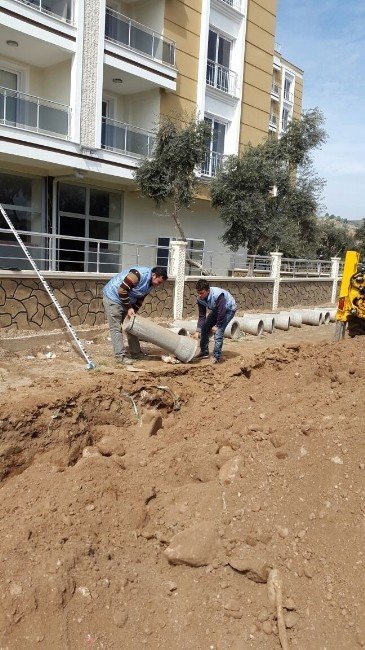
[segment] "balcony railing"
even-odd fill
[[[155,136],[149,131],[115,120],[104,117],[102,119],[102,131],[101,138],[102,148],[120,153],[141,156],[149,156],[152,152],[155,140]]]
[[[294,96],[293,92],[286,90],[285,89],[283,95],[285,100],[291,103],[293,102]]]
[[[269,126],[276,128],[277,126],[277,116],[273,114],[270,114],[269,121]]]
[[[142,53],[155,60],[160,61],[170,66],[175,66],[175,43],[149,28],[112,9],[107,6],[106,11],[105,38],[109,41],[123,45],[135,51]]]
[[[277,83],[273,83],[272,85],[271,94],[276,96],[279,97],[279,85]]]
[[[210,60],[207,61],[206,80],[206,84],[232,96],[236,96],[237,88],[237,74],[233,71],[221,65]]]
[[[212,152],[207,155],[203,164],[201,168],[201,174],[205,176],[211,177],[215,177],[217,172],[220,168],[222,164],[224,155],[221,153],[216,152]]]
[[[71,110],[69,106],[56,102],[44,99],[24,93],[2,87],[0,87],[0,124],[47,135],[55,136],[67,139],[70,137],[70,128]]]
[[[228,5],[240,12],[242,11],[242,0],[221,0],[224,4]]]
[[[29,6],[43,13],[73,25],[73,4],[72,0],[16,0],[21,3]]]

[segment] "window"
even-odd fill
[[[227,125],[212,117],[206,117],[204,119],[211,129],[211,134],[209,148],[209,152],[202,167],[202,175],[215,176],[218,169],[222,162],[224,151],[226,129]]]
[[[59,190],[59,234],[75,238],[74,240],[63,238],[59,241],[58,262],[58,270],[69,271],[96,272],[116,272],[119,267],[119,259],[120,247],[119,243],[109,244],[108,240],[119,242],[120,237],[121,213],[121,195],[103,190],[64,183],[60,183]],[[103,242],[82,241],[87,238],[107,240]]]
[[[291,77],[286,76],[284,80],[284,99],[287,101],[292,102],[293,100],[293,94],[292,90],[293,86],[293,78]]]
[[[290,117],[290,111],[286,108],[284,107],[282,110],[282,118],[281,127],[283,131],[286,131],[287,128],[289,123]]]
[[[230,77],[229,72],[232,42],[222,36],[216,32],[210,29],[208,41],[207,63],[206,80],[206,84],[228,93],[230,89]]]
[[[171,239],[170,237],[159,237],[157,240],[157,247],[156,265],[168,269],[169,253],[169,247]],[[187,255],[192,259],[202,263],[205,243],[205,240],[191,239],[187,239]],[[196,275],[198,270],[193,268],[188,264],[186,264],[185,274],[190,275]]]
[[[42,232],[42,179],[36,178],[16,176],[10,174],[0,173],[0,201],[12,222],[16,230]],[[29,264],[11,232],[0,232],[0,264],[2,268],[29,269]],[[32,255],[42,269],[45,255],[42,251],[42,238],[34,235],[21,235],[22,239],[28,246]],[[8,225],[0,214],[0,228],[9,230]]]

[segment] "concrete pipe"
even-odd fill
[[[173,322],[172,329],[177,329],[183,331],[183,330],[190,334],[194,334],[196,332],[197,324],[197,320],[178,320]]]
[[[241,332],[241,327],[237,319],[233,318],[227,326],[224,332],[224,337],[229,338],[233,340],[237,340],[240,338]]]
[[[172,328],[175,332],[177,329],[179,334],[186,335],[186,333],[193,334],[196,332],[197,322],[196,320],[192,321],[187,320],[185,321],[175,321]],[[230,338],[233,340],[238,340],[241,334],[241,328],[238,320],[235,318],[230,321],[230,322],[226,328],[224,334],[224,338]]]
[[[299,311],[291,311],[289,312],[283,311],[279,313],[282,314],[289,315],[290,319],[290,326],[292,327],[296,327],[300,328],[302,325],[302,313]]]
[[[170,327],[169,330],[179,335],[184,336],[190,336],[190,334],[186,328],[181,327]]]
[[[318,326],[321,324],[322,320],[322,312],[311,310],[307,310],[309,311],[302,311],[302,323],[314,326]]]
[[[315,308],[311,309],[306,309],[301,311],[311,312],[315,312],[320,314],[320,323],[318,324],[328,324],[330,320],[330,313],[328,309],[322,308]]]
[[[275,315],[275,329],[279,329],[281,330],[288,331],[291,324],[291,318],[290,314],[280,313]]]
[[[258,336],[262,334],[264,330],[264,325],[263,320],[259,317],[253,316],[255,315],[249,316],[248,315],[243,317],[237,318],[242,330],[246,333]]]
[[[263,322],[263,331],[272,334],[275,328],[275,321],[276,317],[275,317],[271,314],[261,314],[258,316]]]
[[[181,336],[143,317],[137,315],[132,318],[125,318],[123,325],[123,331],[134,335],[141,340],[147,341],[171,353],[183,363],[188,363],[195,356],[197,345],[197,341],[191,337]]]
[[[335,322],[336,320],[336,318],[337,308],[329,308],[328,311],[330,315],[330,322]]]

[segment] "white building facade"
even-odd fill
[[[54,271],[112,273],[129,264],[167,264],[167,249],[170,239],[178,236],[169,217],[157,213],[153,204],[139,195],[134,180],[134,172],[142,157],[151,155],[155,132],[161,116],[172,109],[195,111],[211,125],[210,153],[201,171],[202,182],[208,184],[225,155],[239,152],[245,142],[259,140],[267,135],[259,125],[262,111],[267,125],[270,112],[270,86],[260,107],[244,100],[246,49],[250,53],[247,37],[248,26],[262,22],[261,32],[269,35],[262,45],[258,34],[255,46],[266,52],[265,66],[272,65],[276,2],[253,2],[245,0],[132,0],[36,0],[2,0],[0,11],[0,201],[4,206],[41,268]],[[191,212],[182,218],[190,247],[198,260],[204,250],[225,250],[220,239],[224,226],[212,210],[204,187]],[[15,249],[11,237],[0,222],[0,267],[10,269],[26,269],[26,263]],[[258,69],[262,74],[264,66],[259,61]]]

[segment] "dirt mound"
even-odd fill
[[[57,378],[1,394],[1,543],[0,566],[2,648],[159,648],[228,650],[241,648],[280,649],[276,611],[268,597],[267,580],[272,568],[277,568],[283,582],[285,620],[290,646],[301,648],[351,649],[365,645],[361,599],[363,556],[363,397],[365,362],[361,338],[334,345],[291,344],[258,354],[247,361],[236,355],[217,369],[204,362],[197,366],[173,366],[156,375],[130,375],[124,371]]]

